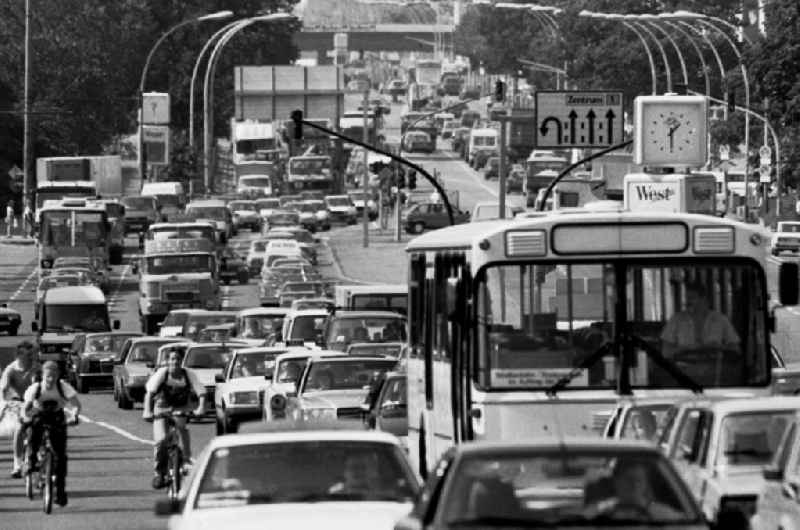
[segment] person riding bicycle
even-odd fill
[[[198,401],[194,414],[200,416],[205,408],[205,389],[194,372],[181,366],[185,352],[181,350],[174,350],[169,353],[167,366],[159,369],[151,376],[146,384],[143,418],[147,420],[153,419],[154,459],[154,476],[152,482],[153,489],[164,488],[168,456],[165,444],[168,427],[166,419],[155,417],[161,414],[178,411],[185,412],[193,411],[193,402]],[[187,427],[187,417],[173,417],[181,442],[185,462],[189,462],[191,457],[191,448],[190,437]]]
[[[28,387],[41,378],[41,366],[35,359],[35,346],[29,341],[23,341],[17,345],[16,354],[16,359],[4,369],[0,378],[0,397],[6,401],[17,401],[21,403]],[[26,430],[23,426],[21,421],[16,425],[12,436],[13,464],[11,476],[15,478],[22,478],[23,443]]]
[[[67,439],[65,405],[69,405],[72,410],[72,422],[77,424],[81,409],[76,390],[67,382],[60,380],[58,364],[52,360],[43,365],[41,382],[33,383],[25,392],[23,410],[25,418],[30,421],[31,433],[27,452],[28,474],[36,468],[36,460],[45,427],[49,427],[51,444],[56,456],[56,490],[55,501],[60,507],[67,504],[65,481],[67,473]]]

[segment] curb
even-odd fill
[[[333,267],[336,271],[337,276],[347,281],[359,284],[367,285],[370,282],[366,282],[352,278],[344,274],[338,254],[333,245],[331,245],[330,240],[326,241],[326,245],[329,250],[331,254]]]

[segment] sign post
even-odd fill
[[[535,116],[536,126],[535,145],[539,148],[602,148],[609,147],[623,140],[623,93],[619,91],[537,91],[536,96]]]

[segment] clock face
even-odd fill
[[[653,101],[637,106],[638,113],[636,123],[637,156],[642,158],[639,163],[646,165],[679,166],[700,166],[705,163],[707,150],[706,123],[707,118],[705,102],[693,97],[688,97],[695,101],[680,101],[680,95],[676,101],[657,102]]]

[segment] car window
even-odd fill
[[[231,356],[229,349],[225,347],[208,347],[204,348],[193,348],[189,349],[184,360],[183,364],[185,368],[206,369],[224,369],[229,361]]]
[[[717,464],[730,466],[747,465],[765,465],[771,462],[781,439],[792,420],[793,411],[760,411],[754,412],[731,414],[721,420],[717,459]]]
[[[351,390],[363,388],[371,384],[384,373],[395,366],[395,361],[383,359],[373,360],[356,360],[341,362],[337,362],[321,360],[311,364],[304,379],[303,391]]]

